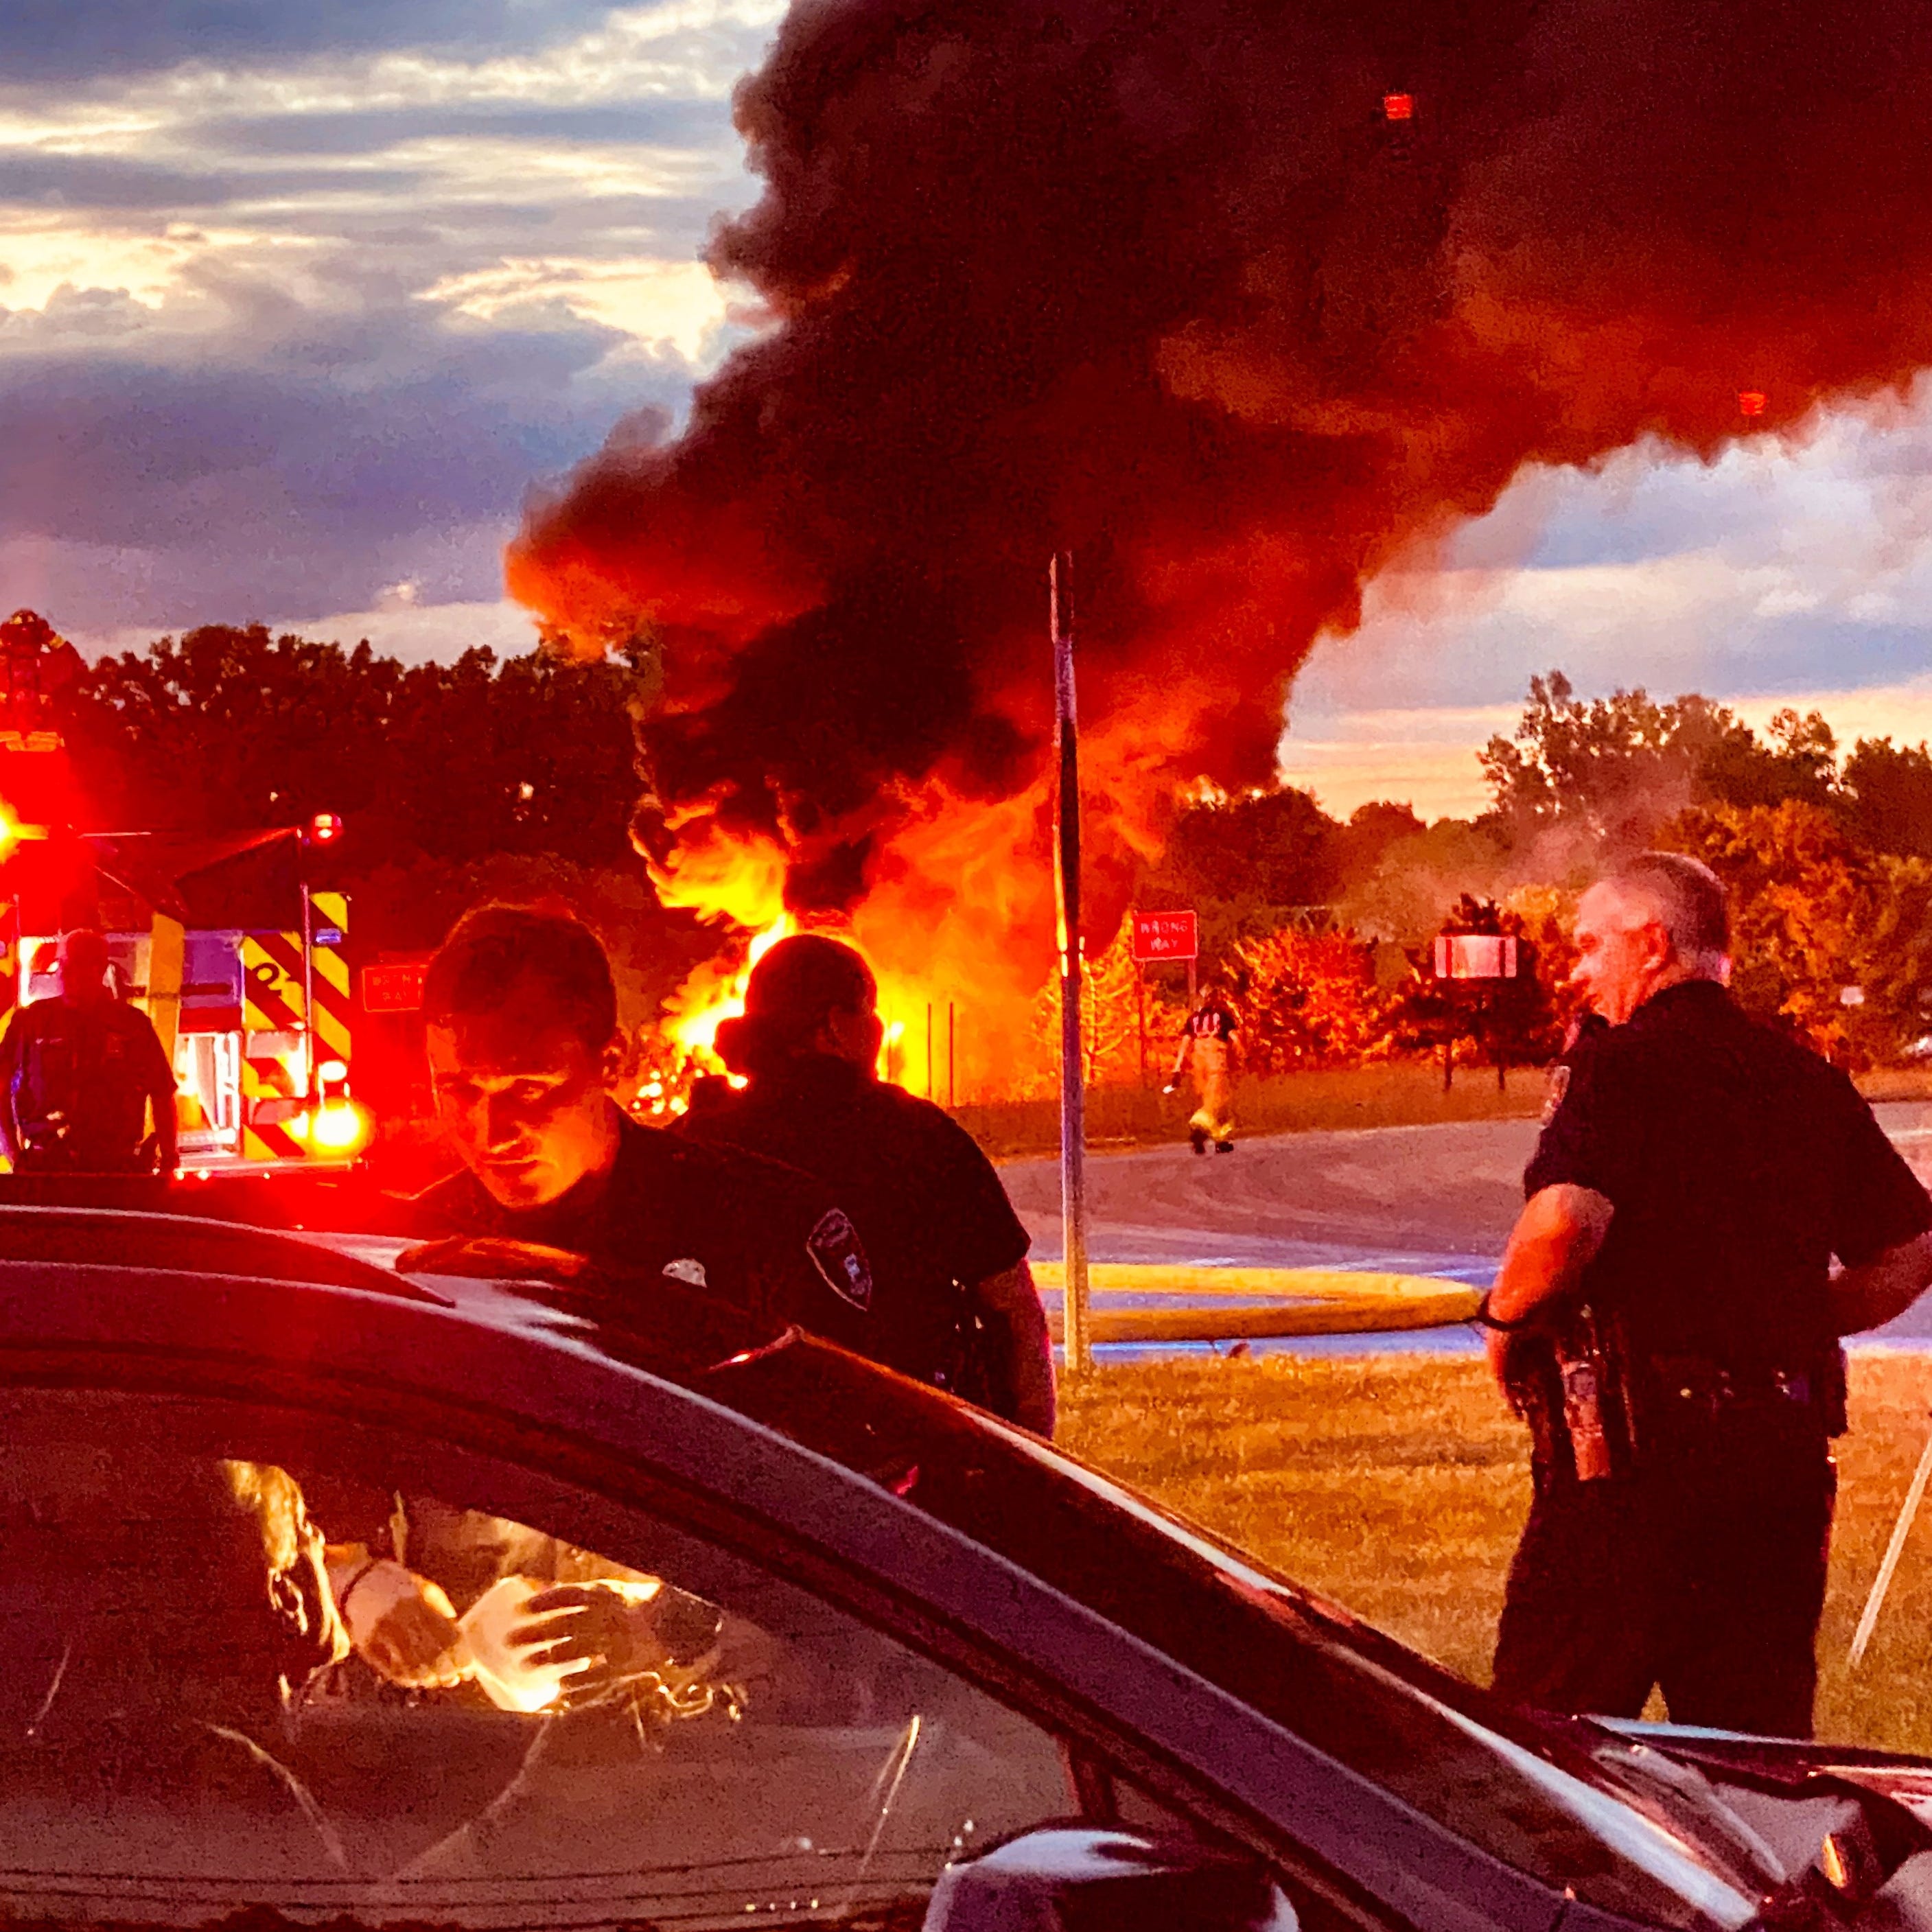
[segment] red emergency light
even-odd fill
[[[1747,416],[1760,416],[1765,412],[1768,398],[1765,392],[1753,390],[1738,392],[1738,403],[1740,413]]]
[[[316,814],[311,820],[309,829],[309,837],[311,842],[319,845],[333,842],[344,830],[344,823],[340,816],[333,813],[323,812]]]
[[[1385,118],[1390,122],[1408,121],[1414,117],[1414,97],[1404,92],[1384,94],[1382,104]]]

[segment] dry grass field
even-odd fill
[[[1439,1061],[1404,1060],[1361,1067],[1244,1078],[1237,1090],[1237,1114],[1243,1137],[1282,1132],[1420,1125],[1534,1116],[1541,1107],[1545,1083],[1541,1069],[1511,1069],[1501,1090],[1492,1068],[1461,1068],[1450,1091],[1443,1090]],[[1195,1102],[1190,1092],[1166,1096],[1155,1088],[1096,1087],[1087,1096],[1089,1144],[1096,1148],[1122,1148],[1180,1141]],[[952,1113],[994,1160],[1022,1159],[1056,1153],[1059,1144],[1059,1102],[1054,1098],[958,1106]]]
[[[1542,1106],[1546,1080],[1540,1067],[1512,1067],[1501,1091],[1492,1068],[1460,1066],[1450,1092],[1443,1090],[1439,1060],[1408,1059],[1361,1067],[1244,1078],[1237,1090],[1237,1113],[1243,1138],[1283,1132],[1424,1125],[1535,1116]],[[1190,1094],[1166,1097],[1160,1093],[1155,1088],[1095,1086],[1087,1097],[1089,1143],[1095,1148],[1118,1149],[1178,1142],[1194,1103]],[[1058,1100],[1051,1098],[958,1106],[952,1112],[996,1161],[1054,1154],[1058,1148]],[[1860,1089],[1872,1100],[1932,1100],[1932,1067],[1878,1070],[1859,1078]]]
[[[1528,1498],[1526,1439],[1474,1359],[1393,1356],[1322,1360],[1282,1358],[1169,1360],[1102,1369],[1069,1393],[1063,1439],[1070,1448],[1287,1574],[1472,1677],[1485,1679],[1505,1568]],[[1932,1498],[1919,1520],[1873,1646],[1856,1676],[1845,1665],[1852,1631],[1932,1419],[1932,1359],[1882,1355],[1853,1362],[1851,1435],[1840,1444],[1840,1507],[1831,1590],[1821,1640],[1821,1736],[1932,1753]]]

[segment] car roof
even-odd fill
[[[706,1352],[702,1322],[656,1334],[627,1309],[571,1283],[465,1274],[446,1254],[426,1270],[404,1238],[254,1226],[136,1208],[24,1204],[0,1197],[0,1355],[66,1342],[178,1352],[246,1330],[241,1348],[274,1348],[292,1366],[308,1366],[326,1324],[331,1373],[351,1360],[395,1382],[416,1362],[449,1390],[502,1388],[506,1412],[567,1418],[580,1431],[608,1418],[610,1440],[636,1438],[640,1402],[675,1436],[708,1436],[708,1449],[680,1440],[678,1452],[742,1486],[749,1465],[704,1419],[727,1410],[778,1452],[784,1438],[848,1486],[855,1478],[886,1507],[881,1524],[856,1532],[890,1570],[897,1544],[926,1540],[891,1524],[895,1503],[1012,1569],[1275,1725],[1349,1777],[1366,1775],[1414,1820],[1443,1818],[1440,1790],[1472,1777],[1514,1782],[1525,1750],[1597,1790],[1606,1780],[1573,1733],[1502,1707],[1478,1689],[1027,1432],[794,1328],[728,1353]],[[334,1322],[276,1321],[278,1295],[310,1318],[332,1309]],[[1486,1859],[1527,1868],[1472,1828]],[[650,1300],[676,1306],[676,1286],[652,1280]],[[782,1483],[784,1467],[762,1449],[753,1460]],[[616,1385],[601,1389],[584,1370],[619,1371]],[[460,1331],[476,1345],[451,1361],[450,1341]],[[532,1349],[550,1356],[550,1372],[533,1375]],[[44,1293],[51,1273],[72,1292]],[[131,1333],[119,1321],[124,1281]]]

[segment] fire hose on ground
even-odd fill
[[[1477,1310],[1478,1292],[1461,1283],[1437,1277],[1340,1270],[1096,1263],[1089,1264],[1090,1338],[1094,1343],[1159,1344],[1394,1332],[1447,1326],[1468,1321]],[[1040,1262],[1032,1266],[1036,1282],[1049,1296],[1064,1294],[1065,1271],[1059,1262]],[[1056,1341],[1062,1337],[1061,1310],[1050,1303],[1049,1317]]]
[[[1089,1267],[1090,1340],[1094,1342],[1155,1345],[1395,1332],[1450,1325],[1468,1321],[1478,1308],[1478,1291],[1444,1278],[1350,1270],[1096,1263]],[[1855,1670],[1864,1658],[1932,1477],[1932,1436],[1928,1436],[1853,1636],[1848,1661]],[[1036,1282],[1049,1297],[1064,1294],[1064,1267],[1058,1262],[1039,1262],[1032,1267]],[[1063,1334],[1060,1309],[1049,1302],[1049,1322],[1056,1342]]]

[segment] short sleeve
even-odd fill
[[[1031,1238],[1015,1213],[996,1171],[982,1149],[957,1124],[943,1118],[932,1175],[938,1233],[944,1250],[940,1258],[952,1279],[968,1286],[1015,1268],[1027,1257]]]
[[[1844,1093],[1846,1106],[1846,1142],[1840,1184],[1833,1208],[1832,1249],[1846,1266],[1858,1266],[1932,1229],[1932,1202],[1922,1184],[1876,1120],[1870,1107],[1846,1082]]]
[[[1627,1056],[1601,1046],[1580,1055],[1571,1066],[1567,1087],[1542,1132],[1523,1178],[1526,1198],[1554,1185],[1570,1185],[1588,1189],[1617,1203],[1628,1199],[1634,1175],[1640,1170],[1643,1130],[1643,1111],[1634,1104],[1636,1082]]]

